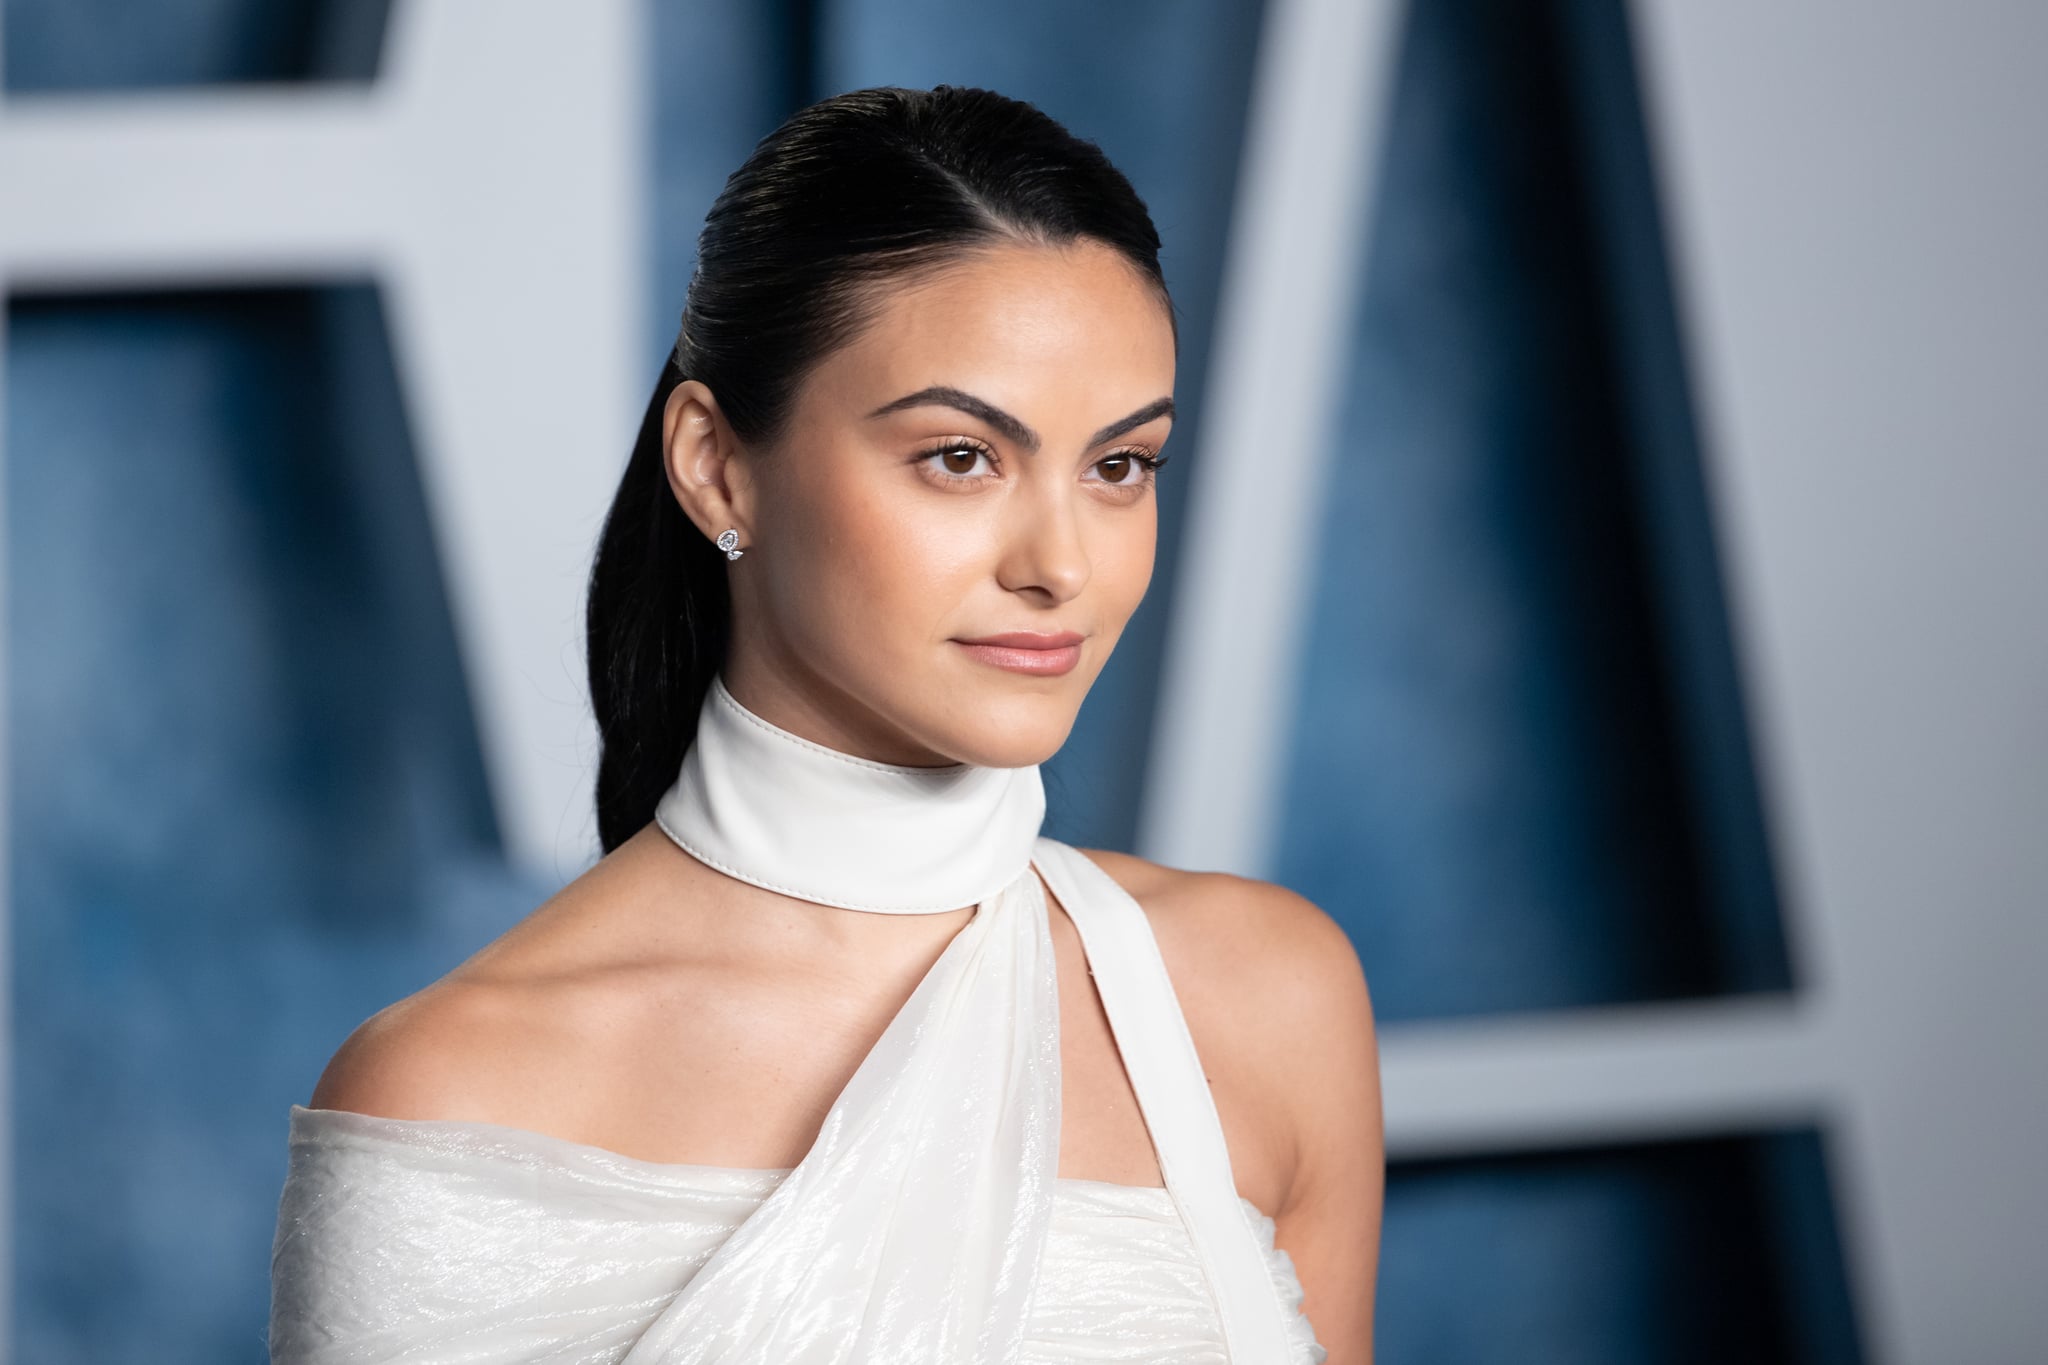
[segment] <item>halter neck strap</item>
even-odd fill
[[[750,884],[824,905],[881,913],[937,913],[979,904],[1015,881],[1029,865],[1046,806],[1039,766],[1000,768],[961,763],[931,768],[884,764],[833,749],[780,728],[741,704],[715,674],[699,712],[698,730],[675,782],[657,805],[655,820],[674,842],[704,863]]]

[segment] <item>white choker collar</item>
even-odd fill
[[[1040,767],[996,768],[963,763],[933,768],[883,764],[827,747],[773,725],[738,702],[715,674],[700,710],[698,729],[675,782],[657,805],[655,820],[674,842],[704,863],[743,881],[801,899],[841,908],[886,913],[934,913],[977,905],[1017,879],[1030,864],[1045,810]]]

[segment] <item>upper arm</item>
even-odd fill
[[[1371,1360],[1373,1310],[1384,1187],[1384,1144],[1376,1034],[1366,980],[1350,936],[1325,911],[1291,891],[1264,883],[1250,883],[1259,911],[1255,918],[1263,946],[1260,991],[1272,1010],[1267,1040],[1278,1091],[1293,1117],[1296,1162],[1285,1203],[1274,1216],[1276,1244],[1287,1251],[1304,1286],[1303,1304],[1332,1365],[1364,1365]]]

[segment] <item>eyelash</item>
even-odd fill
[[[1143,471],[1138,481],[1113,482],[1102,480],[1106,487],[1120,491],[1136,492],[1152,486],[1160,469],[1169,457],[1138,448],[1126,448],[1106,453],[1096,464],[1115,458],[1125,458],[1136,462]],[[925,448],[917,456],[915,462],[923,466],[938,456],[958,452],[968,452],[987,458],[991,464],[998,464],[998,457],[993,449],[980,441],[955,437]],[[943,483],[969,483],[978,481],[978,477],[938,470],[930,476]]]

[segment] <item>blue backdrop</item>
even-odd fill
[[[259,1361],[285,1116],[356,1021],[445,971],[548,894],[503,868],[374,279],[345,287],[10,298],[7,500],[16,1361]],[[1736,687],[1620,0],[1417,0],[1405,23],[1371,241],[1352,315],[1347,385],[1287,774],[1278,877],[1332,910],[1355,936],[1386,1022],[1791,987]],[[649,386],[675,331],[699,221],[725,175],[784,114],[820,95],[867,84],[984,84],[1033,101],[1106,148],[1152,206],[1183,325],[1179,454],[1165,480],[1159,578],[1050,776],[1052,834],[1112,848],[1130,843],[1261,15],[1249,0],[1052,1],[1007,9],[928,0],[762,5],[735,0],[662,0],[652,6],[653,227],[645,353]],[[1792,1132],[1396,1166],[1389,1185],[1378,1347],[1383,1362],[1854,1361],[1821,1134]],[[5,0],[8,93],[237,81],[374,78],[382,6],[305,0]]]

